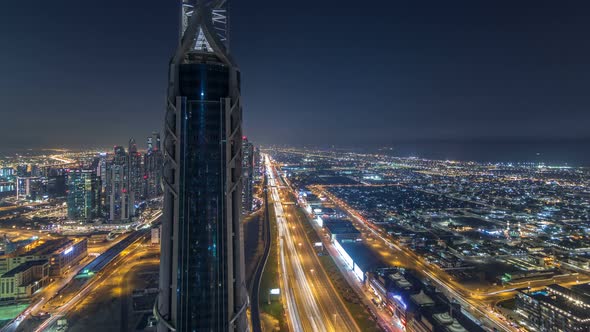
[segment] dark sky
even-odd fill
[[[421,140],[522,139],[555,139],[588,137],[590,118],[590,6],[587,1],[381,1],[323,0],[319,1],[233,0],[232,5],[232,51],[242,69],[245,124],[245,132],[254,142],[302,144],[317,143],[346,145]],[[122,0],[78,1],[30,1],[2,1],[0,27],[0,148],[55,146],[78,147],[125,144],[132,135],[142,144],[148,133],[162,126],[168,59],[176,45],[178,5],[176,0],[126,1]]]

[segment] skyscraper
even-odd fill
[[[53,168],[49,170],[47,178],[47,194],[50,199],[66,197],[67,189],[67,183],[66,170],[57,168]]]
[[[109,221],[124,221],[129,219],[130,215],[129,189],[128,176],[128,158],[124,148],[120,146],[116,146],[114,149],[114,157],[112,162],[109,166],[107,177],[108,205],[108,209]]]
[[[165,121],[165,137],[164,141],[165,165],[163,180],[166,185],[161,239],[160,293],[155,309],[160,331],[243,331],[247,330],[246,313],[248,299],[244,276],[243,232],[240,224],[241,196],[241,131],[240,74],[228,51],[226,0],[183,0],[181,11],[181,42],[170,64],[168,101]]]
[[[151,137],[150,135],[147,139],[147,145],[148,153],[150,153],[154,151],[159,151],[161,147],[160,137],[160,133],[156,131],[153,131]]]
[[[162,193],[162,188],[161,184],[163,156],[160,147],[160,136],[158,132],[153,132],[151,136],[147,138],[147,152],[144,158],[144,196],[147,198],[154,198],[160,196]]]
[[[96,171],[97,175],[100,180],[100,204],[101,208],[107,206],[108,194],[109,193],[108,186],[110,177],[108,174],[109,169],[107,159],[108,156],[107,153],[100,153],[97,158],[98,158]]]
[[[99,216],[100,196],[100,181],[95,170],[85,170],[77,169],[69,171],[68,178],[67,209],[68,213],[68,218],[74,220],[90,220]]]
[[[143,172],[142,167],[142,158],[141,153],[138,152],[137,146],[135,141],[132,137],[129,142],[128,153],[129,154],[128,161],[129,159],[128,171],[130,211],[130,216],[135,216],[135,205],[140,202],[142,195]]]
[[[242,146],[242,156],[243,154],[242,162],[243,176],[242,180],[243,186],[242,203],[243,209],[243,213],[246,214],[252,211],[253,205],[253,195],[254,173],[254,145],[248,141],[247,137],[243,137]]]
[[[43,179],[39,177],[18,177],[16,183],[16,188],[17,200],[22,200],[35,201],[40,200],[45,193],[45,187],[43,183]]]

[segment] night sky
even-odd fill
[[[231,50],[243,72],[244,131],[255,143],[360,145],[433,140],[576,140],[590,136],[590,6],[587,1],[381,1],[323,0],[319,1],[233,0],[231,10]],[[143,145],[147,134],[162,127],[168,62],[177,42],[178,0],[127,1],[115,0],[87,1],[29,1],[2,1],[0,27],[0,149],[31,147],[89,147],[125,144],[132,135]]]

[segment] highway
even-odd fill
[[[320,263],[313,245],[308,239],[302,226],[295,213],[289,210],[293,207],[286,204],[284,210],[281,194],[287,194],[286,187],[279,184],[280,179],[271,163],[269,157],[265,156],[269,187],[278,226],[280,242],[279,250],[283,293],[289,318],[289,323],[293,331],[361,331],[332,284],[329,277]],[[280,194],[280,190],[286,191]]]
[[[264,249],[263,253],[258,262],[252,279],[250,288],[251,306],[251,320],[253,332],[262,332],[262,328],[260,318],[260,283],[269,257],[271,245],[271,234],[269,210],[268,199],[268,192],[265,192],[264,203],[264,216],[258,221],[261,223],[263,235]],[[268,181],[265,176],[264,186],[266,186]]]
[[[315,223],[309,215],[305,213],[304,209],[291,205],[291,209],[295,210],[300,208],[305,216],[305,220],[300,220],[299,214],[294,211],[293,214],[296,216],[299,223],[304,222],[310,223],[313,228],[320,238],[324,246],[330,255],[335,261],[338,268],[348,283],[354,290],[358,294],[360,299],[366,307],[370,309],[378,321],[378,324],[382,330],[389,332],[403,332],[404,329],[400,322],[395,322],[387,311],[379,308],[371,301],[374,297],[363,285],[358,279],[354,272],[349,269],[341,255],[331,242],[322,229],[317,223]],[[296,196],[296,193],[292,189],[290,184],[286,178],[280,177],[281,181],[286,185],[285,188],[288,188],[290,193]]]
[[[396,244],[383,230],[365,220],[359,213],[347,204],[319,186],[314,186],[314,194],[325,196],[337,206],[348,214],[356,226],[363,234],[365,239],[370,238],[371,240],[369,244],[373,249],[385,262],[389,262],[393,266],[405,266],[411,268],[422,278],[431,280],[447,297],[461,304],[464,310],[484,324],[499,331],[519,331],[505,319],[493,311],[493,304],[502,299],[509,299],[515,292],[506,291],[500,287],[491,293],[476,292],[457,282],[443,270],[434,265],[428,263],[421,257],[409,249]],[[288,187],[291,192],[296,195],[295,191],[290,186],[283,186]]]

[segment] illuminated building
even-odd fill
[[[590,331],[590,296],[585,292],[574,287],[570,289],[554,284],[541,291],[530,292],[520,291],[516,297],[516,303],[517,311],[526,321],[531,326],[541,331],[554,332],[586,332]]]
[[[128,152],[129,158],[128,172],[129,190],[129,200],[130,216],[135,216],[135,205],[140,202],[142,195],[143,172],[142,167],[142,158],[141,153],[138,152],[137,146],[135,141],[132,137],[129,142]]]
[[[49,254],[45,256],[49,261],[50,265],[49,276],[60,276],[66,273],[71,267],[76,265],[80,261],[88,255],[87,248],[87,239],[85,238],[80,240],[73,240],[69,239],[59,245],[58,249],[54,250],[46,250]]]
[[[16,183],[17,200],[21,200],[36,201],[41,200],[45,194],[45,190],[42,178],[38,177],[18,177]]]
[[[108,186],[107,187],[108,198],[107,202],[108,206],[108,219],[115,222],[128,220],[130,217],[131,205],[129,198],[128,164],[127,154],[122,146],[116,146],[114,149],[114,157],[112,162],[109,166],[107,177]]]
[[[107,153],[100,153],[98,157],[97,165],[96,169],[97,175],[100,180],[100,204],[101,208],[107,206],[108,206],[107,199],[108,190],[107,189],[109,176],[107,175],[109,169],[107,159]]]
[[[49,273],[49,264],[47,260],[31,260],[33,261],[28,261],[8,271],[0,276],[0,299],[5,300],[17,300],[29,298],[39,289],[45,285],[48,279]]]
[[[161,149],[161,145],[160,134],[155,131],[151,133],[153,134],[147,138],[147,148],[148,152],[158,151]]]
[[[9,167],[4,167],[0,169],[0,177],[5,178],[11,177],[14,176],[15,173],[13,168]]]
[[[46,285],[50,276],[56,277],[67,273],[70,269],[87,256],[87,239],[76,240],[64,238],[48,240],[37,239],[19,248],[15,251],[9,254],[0,256],[0,298],[5,299],[17,299],[30,298],[33,293],[45,285]]]
[[[478,324],[462,313],[459,305],[455,303],[449,303],[449,300],[432,288],[427,286],[409,270],[394,268],[383,268],[369,274],[368,287],[379,300],[379,304],[391,313],[394,322],[399,326],[405,327],[407,332],[475,332],[484,331]]]
[[[323,226],[326,231],[332,242],[336,241],[347,242],[355,242],[361,240],[361,234],[359,230],[353,226],[352,222],[348,220],[330,219],[323,221]]]
[[[164,176],[165,189],[161,241],[160,292],[154,311],[159,322],[158,331],[247,331],[246,309],[248,302],[244,271],[243,233],[240,222],[241,208],[242,144],[240,90],[240,74],[227,49],[227,22],[226,1],[207,1],[183,0],[182,5],[181,42],[170,63],[169,87],[164,140],[165,163]]]
[[[261,161],[261,157],[260,148],[258,147],[254,147],[254,180],[256,181],[260,179],[262,174],[261,169],[262,165]]]
[[[144,158],[144,187],[143,191],[146,198],[154,198],[160,196],[162,193],[162,187],[161,182],[163,157],[162,155],[160,143],[160,137],[159,133],[155,132],[147,139],[147,152]]]
[[[68,175],[68,191],[67,196],[68,218],[74,220],[90,220],[99,216],[100,194],[100,183],[95,171],[93,170],[85,170],[78,169],[74,170],[71,170]]]
[[[334,246],[343,259],[346,265],[363,284],[366,280],[366,273],[382,267],[387,266],[375,253],[362,242],[351,242],[350,239],[338,239],[333,241]]]
[[[243,182],[242,207],[244,213],[248,213],[252,211],[253,207],[253,195],[254,173],[254,148],[253,144],[248,141],[247,137],[243,137],[242,144],[242,168],[243,176],[242,178]]]

